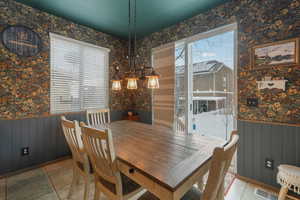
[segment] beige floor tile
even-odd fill
[[[76,188],[73,194],[71,199],[74,200],[81,200],[83,199],[84,191],[84,186],[81,182]],[[67,197],[69,193],[70,185],[69,185],[63,189],[61,189],[57,191],[58,195],[59,196],[61,200],[67,200]],[[94,186],[91,182],[90,189],[89,199],[93,199],[94,191]]]
[[[50,196],[51,196],[53,200],[57,199],[55,193],[52,188],[50,183],[42,169],[35,169],[37,170],[33,170],[7,178],[7,200],[20,200],[18,199],[27,200],[37,200],[43,197],[50,199],[49,195]]]
[[[242,195],[244,192],[246,188],[247,183],[244,182],[238,179],[235,179],[231,186],[230,187],[230,188],[226,196],[225,195],[225,200],[241,200],[242,196]]]
[[[54,171],[55,172],[60,169],[71,169],[72,167],[72,160],[70,159],[69,159],[62,161],[58,162],[48,165],[47,165],[43,167],[44,171],[45,171],[49,174],[50,174]]]
[[[44,169],[48,175],[48,176],[52,183],[60,199],[64,200],[65,198],[66,200],[69,193],[70,186],[72,181],[73,175],[72,163],[71,160],[67,160],[57,163],[53,164],[49,166],[44,167]],[[72,199],[83,199],[84,189],[84,183],[82,177],[80,177],[79,184],[76,188],[73,195],[72,194]],[[92,182],[90,186],[91,187],[90,198],[91,199],[93,199],[94,185]]]
[[[56,193],[49,193],[51,194],[47,194],[42,196],[37,199],[38,200],[51,200],[58,199],[58,197]]]
[[[252,187],[254,186],[248,183],[244,192],[242,196],[242,200],[260,200],[262,199],[254,194],[255,188],[256,187]]]
[[[68,185],[70,185],[72,181],[73,173],[72,169],[58,169],[54,170],[50,171],[52,172],[47,172],[48,177],[52,184],[55,188],[57,190],[63,189]]]
[[[5,200],[6,198],[6,180],[7,179],[3,178],[1,179],[0,180],[0,200]]]
[[[41,176],[44,175],[43,169],[42,171],[40,168],[31,170],[18,174],[17,174],[13,176],[11,176],[7,178],[7,182],[11,184],[20,182],[20,181],[29,179],[33,177],[41,175]]]

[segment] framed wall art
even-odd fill
[[[40,51],[42,47],[42,43],[41,39],[38,34],[29,28],[21,25],[12,25],[14,26],[9,26],[5,28],[2,32],[2,42],[5,47],[10,51],[20,56],[33,56],[40,52]]]
[[[261,45],[255,46],[252,49],[251,61],[252,69],[262,69],[274,66],[278,66],[295,65],[300,64],[299,61],[299,38],[295,38],[293,39],[292,39],[276,42]]]

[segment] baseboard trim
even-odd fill
[[[14,172],[10,172],[0,175],[0,179],[9,177],[15,175],[28,171],[39,168],[43,167],[47,165],[56,163],[61,161],[66,160],[71,158],[71,156],[66,156],[50,161],[40,164],[29,167],[15,171]]]
[[[270,190],[271,191],[277,194],[279,193],[280,189],[281,188],[277,188],[273,186],[271,186],[269,185],[253,179],[247,177],[241,176],[237,174],[236,177],[236,178],[246,182],[248,182],[261,188],[262,189]],[[300,200],[300,199],[294,196],[288,195],[287,196],[288,198],[292,200]]]

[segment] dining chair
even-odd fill
[[[198,188],[202,193],[204,189],[204,177],[207,177],[208,173],[205,174],[198,179],[199,181],[197,183]],[[231,141],[233,136],[238,134],[237,131],[238,130],[234,130],[231,132],[230,141]],[[235,167],[234,166],[233,160],[232,160],[228,170],[230,170],[231,167]]]
[[[134,196],[144,189],[139,185],[120,172],[117,166],[117,162],[112,138],[112,134],[110,129],[97,129],[90,127],[86,126],[84,123],[80,123],[81,128],[83,137],[84,146],[91,160],[94,171],[95,181],[95,194],[94,199],[99,200],[101,192],[110,199],[117,200],[122,199],[128,199]]]
[[[76,184],[77,186],[79,182],[79,178],[80,174],[83,177],[84,181],[84,200],[87,200],[89,196],[90,187],[89,187],[91,180],[92,176],[91,175],[92,172],[90,166],[87,155],[84,150],[82,141],[81,136],[81,130],[77,121],[71,121],[67,120],[63,115],[61,118],[61,122],[64,134],[67,142],[72,154],[73,174],[73,176],[71,186],[69,191],[68,198],[72,198],[71,197],[74,191]]]
[[[203,192],[203,193],[197,188],[194,186],[186,193],[184,195],[180,200],[219,200],[224,199],[224,180],[227,172],[229,168],[234,154],[236,150],[239,137],[236,131],[233,131],[230,142],[226,146],[222,148],[218,147],[214,149],[210,167],[209,172],[207,183]],[[150,192],[147,192],[141,196],[138,200],[160,200]]]
[[[97,126],[104,124],[110,123],[110,110],[106,108],[107,109],[97,109],[87,110],[86,113],[86,117],[88,126],[96,127]]]

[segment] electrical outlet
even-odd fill
[[[26,156],[29,155],[29,147],[25,147],[21,149],[21,154],[22,156]]]
[[[265,168],[273,170],[274,168],[274,160],[267,158],[265,160]]]
[[[247,106],[253,107],[257,107],[258,105],[258,99],[256,98],[247,98]]]

